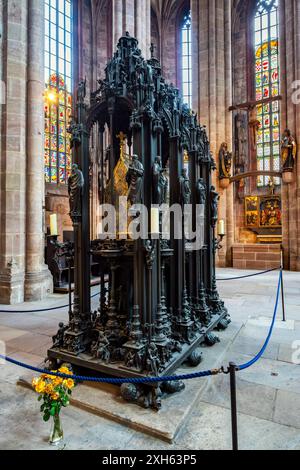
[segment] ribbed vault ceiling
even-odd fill
[[[187,1],[185,0],[152,0],[152,7],[153,9],[156,14],[157,18],[162,20],[167,21],[171,18],[175,11],[182,7],[182,5]]]

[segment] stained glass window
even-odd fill
[[[255,79],[256,101],[266,100],[257,105],[257,113],[260,126],[258,131],[257,142],[257,154],[258,170],[265,171],[280,171],[280,117],[279,100],[275,99],[279,94],[279,29],[278,6],[278,0],[259,0],[257,4],[254,22],[255,26]],[[269,177],[260,176],[258,179],[258,187],[263,187],[268,185],[269,181]],[[280,184],[280,180],[276,178],[275,184]]]
[[[181,60],[182,80],[182,90],[183,98],[185,103],[192,107],[192,54],[191,31],[191,13],[190,13],[184,17],[181,33],[181,38],[182,56]]]
[[[72,24],[72,9],[71,0],[45,0],[45,83],[46,87],[45,94],[45,153],[44,157],[45,161],[45,179],[46,183],[58,184],[65,184],[71,171],[71,160],[70,137],[67,131],[68,125],[70,121],[72,109],[72,98],[71,94],[72,86],[72,77],[71,60],[72,50],[71,46]]]

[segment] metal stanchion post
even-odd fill
[[[283,247],[281,244],[281,292],[282,306],[283,318],[283,322],[286,322],[285,303],[284,289],[283,274],[283,266],[284,262],[283,253]]]
[[[285,304],[284,288],[283,277],[283,271],[281,268],[281,290],[282,306],[283,318],[283,322],[286,322]]]
[[[229,365],[230,381],[231,403],[231,409],[232,431],[232,450],[237,452],[238,448],[238,439],[237,416],[237,410],[236,387],[236,375],[237,367],[235,363],[231,362]]]

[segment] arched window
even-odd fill
[[[257,113],[259,124],[259,128],[257,138],[257,152],[258,170],[271,171],[280,171],[280,115],[278,95],[279,95],[279,35],[278,0],[261,0],[257,2],[254,22],[255,24],[255,82],[257,109]],[[262,176],[258,178],[258,187],[264,187],[268,185],[269,181],[269,177]],[[275,184],[281,183],[277,178]]]
[[[185,103],[192,107],[192,53],[191,30],[191,13],[189,12],[184,18],[182,25],[181,32],[181,50],[182,54],[181,59],[181,70],[182,74],[181,78],[182,84],[182,89],[183,99]]]
[[[72,50],[71,40],[72,32],[72,7],[71,0],[45,0],[45,117],[45,179],[46,183],[58,184],[66,184],[69,175],[71,170],[71,160],[70,137],[67,130],[71,115],[72,109],[72,98],[71,94],[72,86],[72,68],[71,64]]]

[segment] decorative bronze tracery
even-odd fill
[[[75,160],[82,172],[85,184],[82,189],[82,215],[74,222],[75,240],[75,303],[71,320],[67,328],[60,326],[60,338],[48,352],[51,361],[67,361],[75,365],[117,377],[171,375],[185,360],[195,367],[201,360],[201,353],[195,352],[204,341],[211,345],[218,340],[212,330],[227,327],[229,323],[228,313],[218,294],[215,279],[215,228],[218,196],[211,186],[211,172],[216,166],[211,156],[205,128],[197,124],[197,117],[183,102],[178,89],[166,83],[162,76],[159,62],[153,57],[146,62],[143,58],[136,39],[127,34],[118,42],[117,51],[106,69],[105,80],[99,80],[99,89],[91,95],[91,105],[87,110],[81,90],[78,94],[77,117],[80,139],[74,139]],[[102,144],[105,125],[109,129],[110,141],[108,150],[102,145],[103,155],[107,155],[109,172],[106,179],[100,174],[101,186],[111,203],[116,204],[115,171],[126,153],[129,162],[128,171],[123,173],[128,186],[128,207],[137,202],[142,202],[151,214],[152,204],[168,201],[169,205],[191,203],[195,225],[197,203],[202,205],[205,222],[203,246],[193,251],[185,238],[179,240],[175,238],[175,221],[171,217],[170,240],[151,236],[151,223],[147,240],[119,239],[90,242],[89,225],[89,133],[97,122]],[[121,389],[123,397],[143,405],[160,408],[160,386],[139,388],[124,385]],[[98,311],[92,316],[90,307],[89,260],[91,251],[98,258],[102,274],[101,298]],[[184,156],[188,154],[188,168],[184,168]],[[127,135],[128,153],[124,147],[124,135]],[[176,391],[173,386],[164,389]]]

